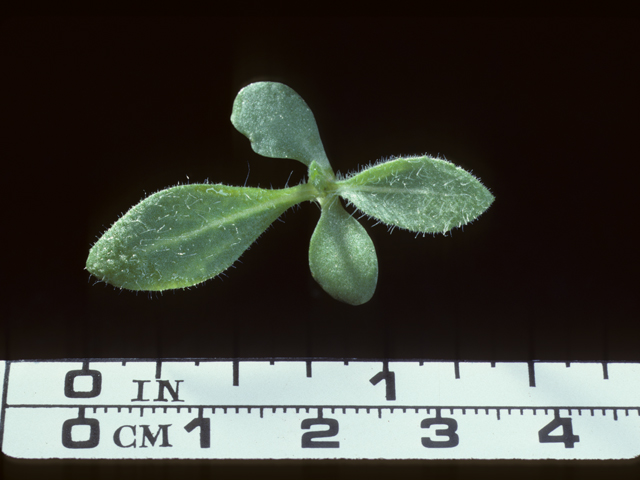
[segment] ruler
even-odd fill
[[[628,459],[640,455],[640,363],[467,362],[333,359],[164,359],[78,359],[43,361],[1,361],[2,399],[0,418],[0,442],[2,451],[10,457],[36,459],[60,458],[77,459],[577,459]]]

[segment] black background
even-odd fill
[[[0,27],[0,133],[2,164],[2,311],[0,329],[0,359],[84,358],[289,357],[408,358],[509,361],[541,360],[640,361],[637,276],[638,88],[638,22],[607,19],[315,19],[234,17],[202,19],[45,18],[4,20]],[[210,181],[236,185],[282,187],[305,179],[305,166],[295,161],[259,157],[228,120],[236,93],[250,82],[267,80],[285,83],[301,94],[314,113],[333,169],[348,172],[383,157],[405,154],[439,154],[479,176],[497,200],[476,222],[447,236],[417,236],[362,220],[378,251],[380,280],[373,300],[356,308],[330,299],[310,277],[307,258],[309,240],[320,211],[310,203],[287,212],[227,273],[198,287],[152,295],[118,290],[94,282],[83,268],[91,244],[123,213],[147,194],[178,183]],[[595,478],[611,466],[619,476],[637,474],[637,463],[527,462],[32,462],[3,458],[2,468],[7,477],[144,475],[209,477],[224,474],[314,478],[401,475],[405,478],[441,476],[452,478],[555,475],[559,478]]]

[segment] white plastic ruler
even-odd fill
[[[154,360],[126,359],[81,359],[48,361],[0,361],[1,389],[0,442],[3,453],[15,458],[179,459],[628,459],[640,455],[640,363],[597,363],[392,361],[315,359],[309,360],[196,359]]]

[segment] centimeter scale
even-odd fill
[[[310,359],[190,359],[160,360],[124,359],[79,359],[43,361],[0,361],[1,388],[0,443],[3,453],[15,458],[178,459],[626,459],[640,455],[640,363],[459,362]]]

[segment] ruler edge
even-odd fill
[[[77,357],[69,357],[50,359],[41,359],[37,358],[8,360],[0,358],[0,362],[6,362],[6,364],[27,362],[34,363],[81,362],[156,362],[209,361],[213,362],[222,361],[260,361],[264,362],[277,361],[297,361],[301,362],[308,361],[361,362],[372,363],[376,362],[399,363],[415,362],[432,363],[487,363],[504,364],[521,363],[526,364],[531,363],[538,364],[557,363],[572,364],[640,364],[640,360],[543,360],[539,359],[495,360],[454,359],[432,358],[416,358],[342,357],[309,356],[299,357],[282,357],[278,356],[268,357],[261,357],[87,357],[83,358]]]

